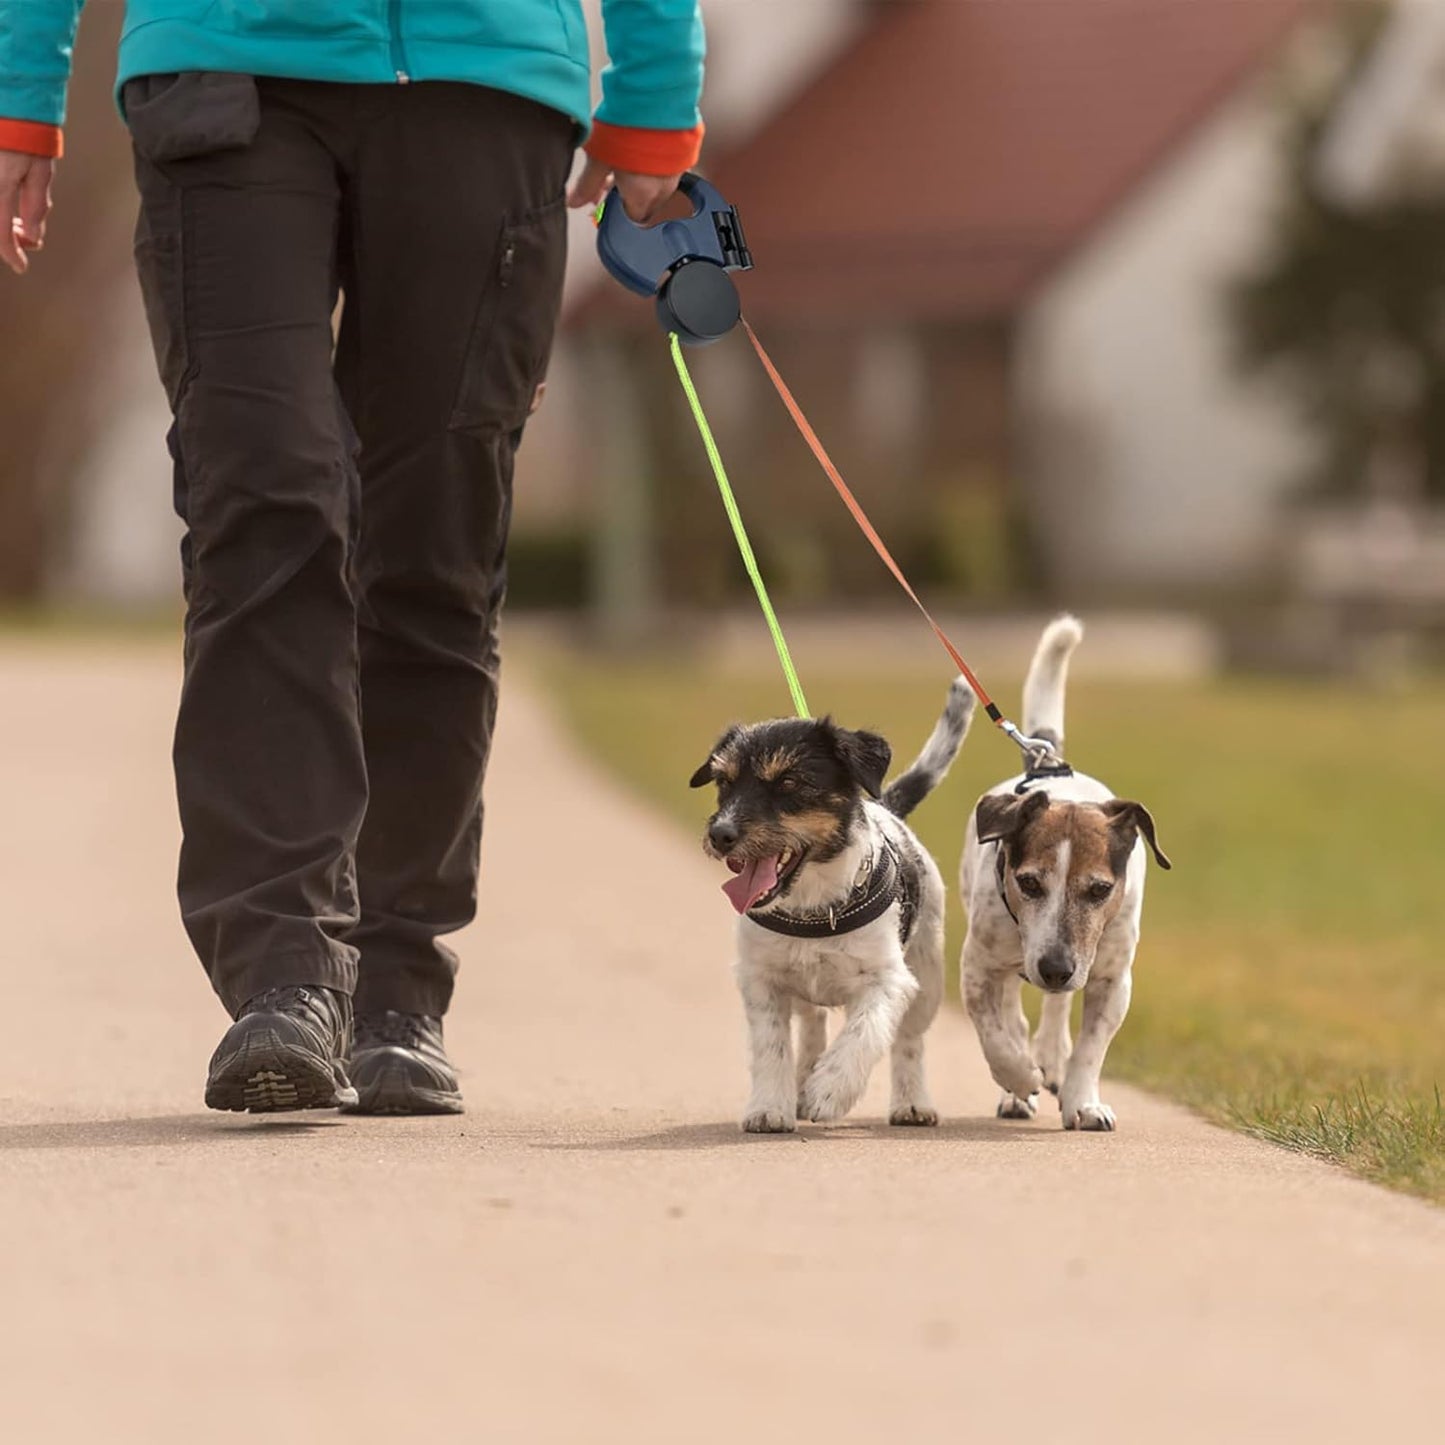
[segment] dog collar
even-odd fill
[[[998,895],[1010,917],[1016,926],[1021,926],[1018,917],[1008,899],[1006,891],[1006,863],[1003,843],[995,843],[996,853],[995,872]]]
[[[899,932],[901,942],[906,943],[911,933],[918,902],[915,884],[908,878],[892,843],[886,840],[861,881],[857,883],[845,901],[816,912],[792,913],[784,911],[748,913],[744,915],[760,927],[785,936],[808,939],[826,938],[853,932],[878,919],[896,902],[900,904]]]
[[[1027,768],[1024,775],[1013,791],[1022,796],[1036,783],[1049,778],[1073,776],[1074,772],[1071,766],[1063,762],[1047,766],[1041,762],[1036,762]]]

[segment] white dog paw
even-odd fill
[[[1037,1112],[1037,1094],[1021,1098],[1015,1094],[1005,1091],[1000,1099],[996,1111],[996,1116],[1001,1119],[1024,1120],[1034,1118]]]
[[[799,1102],[799,1116],[811,1121],[823,1123],[834,1121],[844,1116],[856,1101],[856,1091],[848,1086],[846,1081],[833,1071],[821,1073],[816,1070],[804,1085]]]
[[[1116,1126],[1116,1117],[1112,1108],[1105,1104],[1097,1103],[1083,1105],[1073,1111],[1065,1111],[1063,1121],[1065,1129],[1092,1132],[1113,1132]]]
[[[795,1131],[795,1121],[780,1109],[763,1109],[750,1112],[743,1119],[742,1126],[743,1132],[760,1134],[771,1133],[790,1133]]]
[[[892,1109],[889,1118],[890,1125],[908,1127],[934,1127],[939,1123],[939,1116],[936,1109],[927,1105],[912,1104]]]

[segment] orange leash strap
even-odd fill
[[[886,566],[921,613],[952,660],[971,687],[992,721],[1017,741],[1023,737],[1013,725],[1005,719],[978,679],[910,584],[829,456],[748,322],[743,317],[742,325],[760,361],[799,431],[862,531]]]

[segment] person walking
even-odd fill
[[[175,506],[183,521],[184,673],[173,754],[183,835],[178,882],[183,923],[233,1022],[210,1063],[205,1100],[215,1109],[264,1111],[316,1107],[399,1114],[460,1112],[463,1102],[441,1033],[458,961],[442,940],[474,917],[485,774],[498,697],[497,623],[504,596],[514,454],[540,394],[558,315],[566,249],[565,204],[595,205],[613,181],[634,220],[654,215],[698,156],[704,36],[697,0],[602,0],[609,63],[592,118],[587,33],[579,0],[128,0],[116,92],[131,132],[140,200],[135,256],[154,349],[171,410]],[[20,275],[43,244],[80,0],[0,0],[0,259]],[[586,163],[566,194],[575,147],[585,139]]]

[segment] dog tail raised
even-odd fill
[[[1073,615],[1063,614],[1047,624],[1030,665],[1023,689],[1022,729],[1026,735],[1046,740],[1060,753],[1064,747],[1065,689],[1070,656],[1083,637],[1083,626]]]
[[[906,817],[945,777],[970,727],[976,700],[966,681],[960,676],[951,685],[943,712],[922,751],[909,768],[885,789],[881,800],[884,807],[899,817]]]

